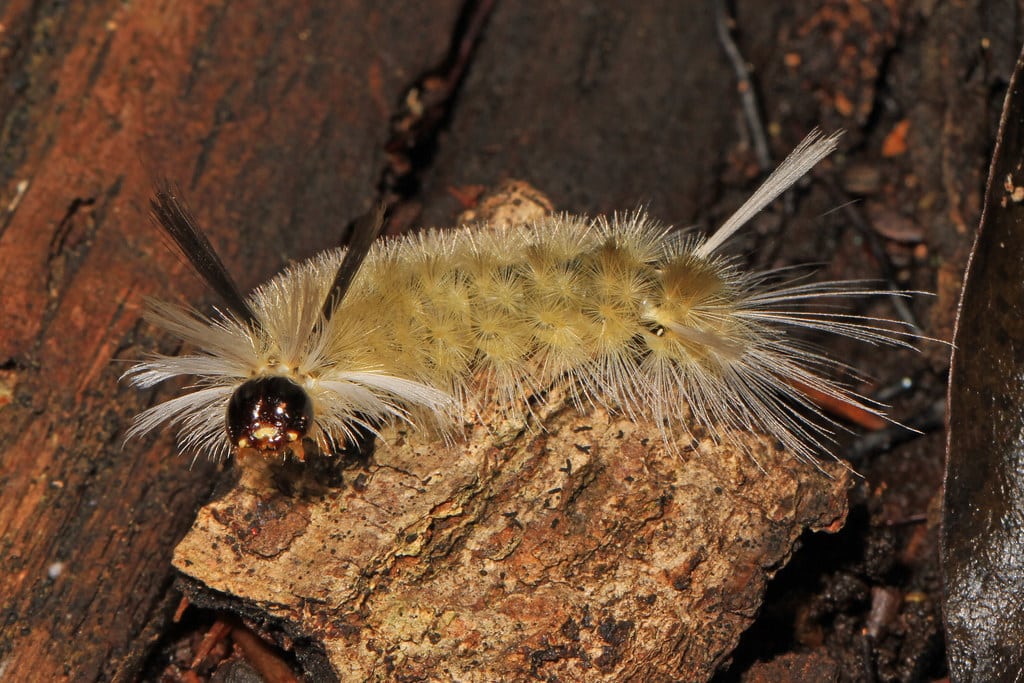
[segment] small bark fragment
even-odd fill
[[[703,440],[682,454],[667,451],[656,430],[597,410],[585,416],[557,402],[541,431],[524,430],[521,423],[474,427],[465,441],[451,446],[411,434],[393,433],[365,470],[339,488],[311,498],[284,495],[272,467],[244,467],[236,488],[205,508],[175,554],[174,565],[191,578],[189,591],[211,590],[244,600],[246,611],[284,622],[286,631],[319,640],[342,680],[449,675],[462,680],[512,680],[529,676],[623,680],[640,675],[646,680],[704,680],[710,677],[757,612],[767,580],[785,563],[803,529],[837,528],[845,513],[849,471],[836,462],[824,465],[828,476],[757,437],[740,436],[749,453]],[[282,535],[277,525],[254,521],[275,508],[291,508],[284,518],[303,522]]]
[[[194,527],[176,550],[174,565],[189,577],[185,591],[207,605],[227,595],[225,606],[275,622],[291,635],[318,642],[341,680],[452,677],[462,680],[511,680],[529,677],[600,680],[705,680],[713,674],[758,611],[767,580],[786,562],[798,537],[806,528],[837,530],[845,517],[850,471],[838,462],[823,463],[821,471],[776,448],[770,439],[740,433],[729,448],[704,437],[667,446],[657,428],[597,409],[581,415],[556,387],[542,407],[519,415],[467,415],[465,440],[447,446],[429,433],[393,430],[359,474],[350,468],[341,487],[324,488],[310,469],[246,459],[235,487],[202,510]]]

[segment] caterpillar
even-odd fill
[[[916,334],[886,321],[813,308],[834,298],[878,293],[861,281],[815,282],[789,279],[777,271],[749,272],[718,250],[735,232],[836,148],[840,133],[826,136],[816,129],[808,135],[736,212],[708,237],[673,231],[639,212],[603,217],[556,215],[527,224],[426,231],[395,239],[374,241],[383,216],[359,232],[349,248],[330,251],[291,267],[244,298],[186,207],[169,186],[157,188],[152,214],[224,301],[226,308],[208,317],[188,307],[151,301],[145,318],[198,350],[182,356],[155,355],[130,367],[124,377],[141,390],[182,375],[197,378],[187,393],[155,405],[137,416],[127,437],[141,436],[165,423],[179,430],[179,448],[219,459],[232,454],[305,458],[308,442],[330,454],[365,430],[378,436],[380,427],[399,421],[450,433],[464,409],[491,399],[506,407],[529,397],[542,401],[545,388],[564,377],[578,406],[593,402],[658,425],[667,439],[674,429],[702,428],[717,439],[729,429],[762,429],[799,457],[812,460],[830,441],[835,425],[808,397],[815,392],[882,416],[884,407],[856,393],[829,373],[846,367],[800,340],[799,332],[813,330],[873,343],[908,346]]]

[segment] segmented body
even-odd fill
[[[330,451],[362,427],[372,430],[394,419],[451,427],[464,410],[493,400],[506,407],[531,398],[542,400],[545,388],[565,377],[580,406],[592,401],[654,423],[671,443],[675,430],[701,425],[715,438],[731,429],[760,429],[772,435],[800,457],[810,457],[828,440],[832,423],[817,410],[807,395],[823,395],[877,414],[880,408],[832,380],[832,369],[848,369],[793,337],[794,330],[812,329],[869,342],[907,346],[917,335],[883,321],[808,308],[833,297],[876,293],[858,282],[786,283],[775,273],[750,273],[717,254],[718,248],[753,216],[834,149],[838,138],[813,131],[719,229],[707,238],[686,238],[635,213],[608,219],[557,215],[510,227],[481,226],[426,232],[374,244],[368,230],[349,253],[333,250],[285,271],[244,300],[188,211],[167,190],[159,193],[153,209],[162,226],[227,302],[231,312],[208,318],[188,309],[154,302],[148,318],[201,350],[196,354],[176,357],[156,356],[125,373],[136,386],[147,387],[183,374],[199,378],[191,391],[139,414],[128,436],[145,433],[164,422],[180,425],[182,447],[223,457],[233,449],[302,456],[301,441],[308,436]]]
[[[415,380],[458,398],[481,391],[507,403],[541,391],[562,375],[569,375],[586,397],[649,413],[654,367],[663,362],[704,374],[721,374],[720,365],[739,358],[748,334],[737,325],[733,309],[744,288],[738,273],[715,260],[694,259],[689,248],[669,239],[667,231],[638,215],[608,221],[572,216],[555,217],[532,225],[501,228],[479,227],[430,232],[391,243],[370,253],[353,287],[325,330],[329,357],[340,367],[357,368]],[[286,274],[267,289],[281,289],[273,297],[292,297],[298,290],[315,293],[305,299],[314,310],[329,284],[321,275],[335,269],[341,255],[336,252]],[[273,307],[256,304],[265,313]]]
[[[607,220],[570,216],[552,217],[530,225],[431,231],[374,245],[342,303],[327,320],[320,311],[344,251],[331,251],[289,269],[254,292],[249,302],[260,324],[254,327],[225,317],[212,322],[173,306],[156,305],[151,319],[206,352],[200,355],[155,359],[134,369],[136,384],[153,384],[175,374],[201,374],[204,388],[144,412],[134,429],[141,432],[164,420],[186,424],[185,444],[225,455],[230,447],[223,434],[223,415],[232,391],[244,380],[261,375],[284,375],[304,387],[313,401],[316,428],[310,435],[328,449],[351,435],[355,424],[375,427],[396,417],[447,425],[466,403],[490,398],[506,405],[537,395],[560,377],[568,377],[581,403],[595,401],[666,428],[692,418],[715,433],[723,426],[768,429],[800,455],[821,435],[785,404],[806,402],[798,387],[810,387],[852,402],[858,399],[816,372],[824,359],[789,339],[786,326],[821,327],[846,335],[841,322],[799,311],[803,298],[830,296],[849,288],[841,284],[773,287],[717,256],[698,256],[699,242],[679,237],[638,213]]]

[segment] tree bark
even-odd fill
[[[177,179],[243,288],[255,285],[285,263],[341,241],[346,223],[370,207],[386,164],[387,119],[394,103],[422,68],[445,57],[458,4],[435,2],[418,9],[404,4],[380,8],[373,2],[283,4],[245,0],[233,3],[11,2],[0,9],[0,114],[3,119],[0,166],[0,295],[4,328],[0,332],[0,443],[4,444],[0,472],[0,671],[5,680],[130,680],[173,609],[171,553],[220,474],[212,464],[174,457],[173,436],[121,444],[132,415],[157,399],[117,383],[126,362],[172,346],[139,320],[144,296],[197,301],[202,290],[148,222],[147,203],[155,177]]]
[[[540,417],[543,428],[527,417],[511,421],[495,413],[474,416],[464,442],[447,446],[421,433],[390,433],[366,467],[347,470],[343,484],[323,490],[308,466],[297,472],[245,462],[236,485],[201,511],[193,529],[176,549],[174,564],[186,576],[185,593],[202,604],[243,611],[281,630],[309,662],[322,650],[340,680],[597,680],[706,681],[727,657],[757,613],[768,579],[785,564],[803,530],[839,529],[845,517],[850,472],[835,461],[820,470],[775,447],[771,440],[743,434],[731,448],[704,439],[682,452],[667,449],[656,428],[596,409],[581,415],[555,393]]]
[[[256,285],[281,267],[339,242],[347,224],[384,197],[405,224],[450,224],[468,187],[520,177],[549,195],[558,209],[598,213],[644,206],[667,224],[713,226],[741,202],[759,175],[736,92],[736,77],[716,39],[711,5],[662,1],[626,10],[605,2],[498,3],[472,56],[450,44],[475,5],[348,2],[49,3],[15,0],[0,7],[0,433],[0,559],[0,670],[8,679],[129,680],[169,617],[172,551],[223,474],[214,465],[173,457],[172,435],[120,446],[131,416],[176,388],[141,396],[116,381],[126,362],[174,345],[139,320],[144,296],[202,302],[201,288],[150,227],[145,208],[154,177],[177,179],[243,289]],[[999,103],[1021,41],[1021,3],[1014,3],[736,2],[737,39],[753,71],[771,149],[777,161],[813,126],[848,129],[837,184],[862,199],[867,214],[900,217],[921,233],[926,256],[887,241],[912,288],[938,292],[933,305],[914,301],[928,334],[948,338],[962,268],[977,217]],[[352,579],[348,592],[323,599],[353,619],[328,625],[324,604],[314,605],[317,622],[260,601],[250,604],[330,642],[335,660],[371,634],[402,640],[416,622],[369,624],[367,615],[391,615],[422,581],[447,600],[459,599],[448,572],[486,562],[506,563],[563,542],[541,528],[559,514],[578,540],[591,530],[594,556],[636,568],[660,549],[667,566],[687,567],[679,538],[651,521],[681,511],[655,494],[669,489],[680,503],[682,477],[707,469],[696,499],[722,478],[739,483],[726,497],[743,498],[765,477],[795,496],[807,483],[781,462],[760,472],[703,449],[691,474],[676,472],[654,450],[639,456],[634,435],[599,443],[570,443],[572,410],[551,417],[559,430],[528,433],[495,457],[467,454],[456,473],[476,502],[464,511],[424,510],[417,495],[379,520],[391,532],[416,530],[416,537],[394,536],[390,556],[379,544],[362,550],[374,571],[330,577],[331,591]],[[519,606],[540,625],[516,652],[525,671],[568,670],[609,651],[610,671],[636,671],[628,653],[667,622],[630,620],[616,612],[629,582],[609,580],[587,619],[582,598],[569,594]],[[798,217],[766,212],[732,246],[757,267],[826,262],[826,277],[879,277],[879,269],[841,212],[821,216],[845,202],[815,186],[802,200]],[[196,532],[222,533],[212,513],[226,500],[274,504],[268,527],[284,535],[261,552],[287,555],[315,536],[312,502],[272,494],[247,470],[236,487],[200,515]],[[905,375],[942,372],[946,351],[932,348],[922,357],[843,348],[838,352],[884,384]],[[438,82],[420,77],[453,72],[453,64],[467,66],[464,81],[423,138],[401,126]],[[362,494],[349,487],[324,495],[336,505],[366,505],[406,475],[388,467],[382,450],[366,476],[373,485]],[[523,473],[523,486],[551,477],[593,499],[548,513],[522,490],[514,473]],[[786,540],[800,524],[824,525],[838,509],[777,500]],[[584,486],[526,455],[565,445],[574,467],[598,478]],[[743,563],[756,587],[789,555],[788,544]],[[628,520],[600,490],[650,503],[652,515]],[[423,628],[404,661],[426,668],[435,631]],[[270,562],[240,539],[237,554],[222,546],[225,561]],[[738,634],[758,604],[746,598],[727,628]],[[441,645],[484,648],[485,638],[456,640],[447,620]],[[462,572],[467,598],[495,578]],[[421,479],[442,466],[433,452],[412,470]],[[677,588],[643,588],[661,610]],[[208,548],[204,571],[236,571]],[[571,566],[598,582],[598,565],[572,561]],[[354,612],[350,601],[358,591],[371,610]],[[452,491],[434,486],[425,494],[451,501]],[[460,546],[462,538],[491,539],[489,546]],[[385,655],[363,649],[354,666]],[[745,531],[776,517],[758,513]],[[699,627],[688,621],[666,643]],[[723,644],[733,636],[697,631]],[[529,535],[515,524],[530,512]],[[593,531],[602,518],[622,523]]]

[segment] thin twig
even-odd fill
[[[735,24],[734,18],[730,15],[726,6],[726,0],[714,0],[717,36],[732,66],[737,78],[737,89],[760,169],[763,173],[769,171],[773,166],[764,125],[761,118],[754,87],[748,66],[732,36],[732,28]]]
[[[888,289],[893,292],[902,292],[902,288],[897,285],[894,275],[894,269],[888,256],[880,241],[878,234],[872,227],[870,222],[856,204],[848,201],[848,197],[829,177],[824,183],[832,201],[848,220],[861,234],[865,240],[873,256],[879,264],[882,271],[882,275]],[[890,299],[897,316],[911,328],[914,333],[923,336],[923,331],[905,300],[897,296]]]

